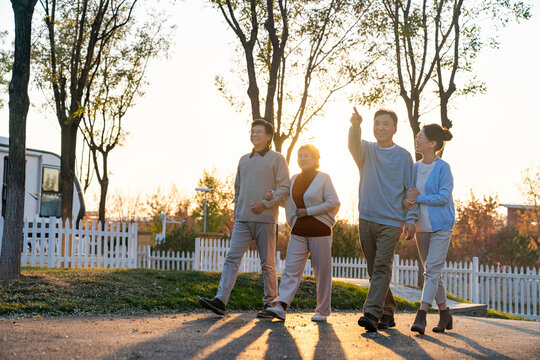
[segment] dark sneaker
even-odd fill
[[[265,303],[260,311],[258,311],[257,316],[259,318],[272,318],[274,317],[273,314],[270,313],[266,310],[271,306]]]
[[[392,315],[383,314],[377,326],[379,330],[380,329],[385,329],[396,326],[394,317],[393,313]]]
[[[367,313],[363,315],[365,316],[360,317],[358,321],[358,325],[365,328],[367,332],[377,332],[377,319],[372,315],[368,313]]]
[[[224,305],[222,301],[216,298],[210,299],[205,298],[198,296],[199,302],[201,306],[219,315],[225,315],[226,311],[225,305]]]

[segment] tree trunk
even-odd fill
[[[109,183],[108,174],[108,152],[103,152],[102,155],[103,167],[103,171],[101,179],[98,177],[101,189],[100,193],[99,214],[99,221],[103,224],[105,224],[106,210],[106,199],[108,188]]]
[[[31,22],[34,9],[37,0],[12,0],[12,5],[15,21],[15,49],[12,76],[9,88],[9,163],[7,171],[7,202],[0,257],[0,280],[12,279],[20,276],[21,264],[21,254],[23,247],[24,203],[25,199],[25,171],[26,121],[29,105],[28,86],[30,71]]]
[[[72,219],[72,210],[74,186],[75,175],[74,171],[75,167],[75,157],[78,126],[78,122],[71,121],[69,125],[63,125],[61,128],[61,171],[60,171],[62,200],[61,205],[61,216],[64,221],[67,219]]]
[[[252,119],[261,119],[259,97],[259,89],[257,84],[255,67],[254,62],[253,53],[253,47],[245,49],[246,61],[248,75],[248,79],[249,83],[247,93],[250,100],[252,112]]]
[[[100,182],[100,192],[99,213],[99,221],[103,224],[105,223],[106,211],[106,198],[108,189],[109,181],[107,176],[105,175],[103,179],[104,180]]]
[[[413,146],[417,135],[420,131],[419,122],[419,115],[417,109],[417,104],[414,100],[410,99],[402,94],[402,98],[403,98],[406,104],[409,123],[413,132]],[[422,157],[420,153],[415,153],[415,157],[416,161],[420,161]]]

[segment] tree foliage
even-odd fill
[[[480,51],[486,48],[496,48],[498,44],[498,30],[512,20],[530,19],[530,6],[521,1],[493,0],[471,2],[460,0],[384,0],[373,7],[372,11],[376,13],[380,19],[380,39],[386,43],[387,53],[375,66],[380,72],[385,74],[384,78],[367,89],[356,98],[363,105],[372,105],[385,102],[399,96],[404,100],[407,110],[408,120],[415,138],[420,129],[420,116],[439,107],[442,127],[452,128],[452,122],[449,115],[450,100],[452,96],[471,95],[486,92],[486,84],[477,78],[474,73],[474,64]]]
[[[37,71],[36,79],[38,87],[44,91],[55,111],[61,130],[61,181],[62,203],[61,215],[63,219],[72,218],[73,185],[75,174],[75,159],[78,130],[84,111],[84,104],[91,95],[92,84],[103,60],[103,54],[121,29],[132,20],[132,16],[137,0],[77,0],[73,1],[61,0],[40,0],[44,13],[42,35],[36,42],[33,55]]]
[[[275,126],[274,144],[277,152],[285,152],[284,145],[288,141],[286,156],[288,162],[301,135],[309,126],[313,120],[324,115],[325,106],[352,84],[363,84],[375,76],[371,65],[380,55],[373,33],[365,28],[374,24],[369,15],[370,1],[331,0],[327,1],[306,0],[302,1],[266,1],[245,0],[241,1],[211,1],[218,7],[238,38],[245,56],[245,65],[238,63],[232,73],[237,77],[226,79],[221,76],[216,77],[216,86],[233,105],[242,110],[244,103],[231,88],[239,88],[247,86],[251,107],[252,118],[261,118],[260,105],[265,104],[264,118]],[[261,84],[266,84],[266,92],[264,96],[259,95]],[[258,25],[265,19],[265,31],[261,31]],[[360,26],[364,31],[357,31]]]
[[[144,87],[148,84],[146,80],[146,71],[149,61],[154,58],[167,55],[169,50],[172,26],[168,26],[164,15],[159,14],[151,17],[149,21],[140,24],[133,21],[127,24],[116,32],[107,45],[102,50],[101,61],[94,75],[93,82],[89,83],[83,105],[84,111],[81,124],[81,130],[89,157],[81,156],[79,177],[84,181],[83,189],[88,188],[94,172],[100,187],[99,218],[104,223],[106,212],[106,202],[109,183],[109,173],[108,160],[110,152],[123,144],[127,134],[123,121],[127,111],[135,105],[138,98],[144,95]]]
[[[475,256],[479,257],[482,263],[487,263],[489,250],[495,243],[495,235],[501,230],[504,225],[502,219],[498,216],[497,211],[499,204],[496,196],[489,195],[482,198],[477,198],[471,190],[470,200],[464,202],[460,201],[456,201],[456,221],[452,239],[449,250],[449,257],[464,260],[469,260]]]
[[[0,92],[3,94],[8,92],[9,79],[9,75],[12,71],[13,57],[12,51],[2,48],[0,50]],[[4,45],[7,35],[7,31],[0,31],[0,45]],[[5,98],[2,96],[0,96],[0,109],[5,105]]]
[[[519,225],[520,233],[525,234],[531,238],[535,245],[538,253],[537,265],[540,269],[540,166],[535,168],[529,168],[523,171],[522,176],[522,182],[519,187],[522,193],[522,194],[530,208],[524,212]]]
[[[334,257],[363,257],[363,255],[360,244],[358,228],[356,224],[350,224],[343,220],[338,220],[333,228],[332,255]]]
[[[213,232],[224,233],[230,236],[234,225],[233,212],[234,201],[233,178],[229,177],[223,180],[217,177],[215,170],[204,170],[202,175],[198,182],[199,187],[207,188],[212,191],[206,194],[207,218],[207,232]],[[197,192],[194,197],[195,208],[193,210],[191,215],[203,230],[205,201],[205,193]]]

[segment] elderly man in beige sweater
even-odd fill
[[[273,151],[269,148],[274,132],[273,126],[265,120],[259,119],[252,122],[251,133],[251,141],[254,147],[252,151],[240,158],[235,181],[235,201],[234,218],[235,222],[229,250],[226,257],[217,293],[213,299],[199,298],[200,305],[219,315],[226,315],[226,306],[237,276],[242,258],[251,243],[255,241],[259,252],[264,283],[264,289],[263,308],[258,312],[257,317],[272,317],[266,310],[270,302],[277,297],[276,238],[276,229],[278,217],[278,204],[289,195],[290,181],[288,166],[286,161],[280,153]],[[273,200],[265,200],[264,195],[270,190],[274,190]]]

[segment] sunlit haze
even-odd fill
[[[175,184],[183,195],[191,196],[204,169],[215,168],[220,176],[234,174],[239,157],[252,149],[249,139],[249,113],[237,114],[216,90],[214,83],[215,75],[227,73],[233,65],[231,59],[236,39],[217,11],[200,1],[188,0],[171,5],[172,18],[177,25],[176,40],[171,58],[153,62],[148,73],[149,84],[146,94],[126,116],[125,124],[130,134],[124,147],[114,150],[110,157],[111,179],[110,192],[146,193]],[[532,10],[533,18],[520,24],[512,24],[501,30],[500,49],[483,51],[480,55],[475,68],[479,78],[487,83],[488,94],[455,100],[451,112],[454,138],[446,147],[444,157],[451,165],[455,179],[455,199],[467,199],[470,188],[477,194],[497,194],[502,203],[519,203],[523,201],[517,187],[523,169],[540,164],[540,114],[537,109],[540,93],[540,42],[535,39],[540,32],[540,8],[537,4]],[[351,220],[356,213],[359,172],[347,149],[347,133],[353,104],[338,98],[326,108],[324,117],[315,121],[300,143],[311,142],[321,149],[320,169],[331,175],[342,204],[339,217]],[[60,153],[60,129],[52,109],[45,111],[40,105],[30,108],[27,130],[27,146]],[[395,142],[413,152],[412,134],[402,100],[398,98],[385,106],[398,110],[399,122]],[[2,30],[12,30],[13,24],[11,4],[5,0],[0,6],[0,22]],[[363,130],[364,138],[373,141],[372,120],[375,109],[357,107],[364,117]],[[8,106],[0,110],[0,136],[8,136]],[[97,180],[86,195],[87,209],[97,209],[95,197],[98,187]],[[438,122],[439,113],[437,109],[421,117],[421,123]],[[41,93],[32,88],[31,101],[36,105],[44,101]],[[291,174],[298,172],[295,155],[291,161]],[[36,14],[41,13],[38,2]]]

